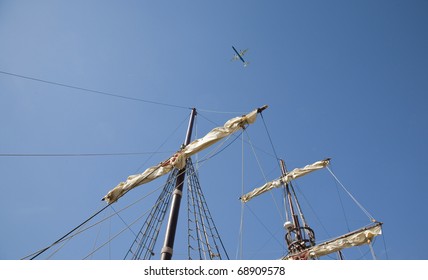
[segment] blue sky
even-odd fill
[[[18,259],[48,245],[105,205],[100,200],[108,191],[125,178],[161,161],[178,149],[183,141],[191,106],[198,109],[197,128],[194,137],[200,136],[229,119],[266,104],[270,106],[263,116],[277,155],[285,160],[290,170],[328,157],[332,158],[332,170],[363,206],[378,220],[384,222],[384,235],[376,240],[375,249],[379,259],[428,259],[424,234],[428,226],[425,218],[427,193],[425,182],[427,143],[428,36],[426,32],[428,5],[426,1],[104,1],[1,1],[0,5],[0,123],[2,130],[0,149],[1,190],[4,198],[1,205],[0,259]],[[280,173],[263,121],[260,117],[241,137],[200,169],[200,179],[212,214],[231,258],[236,258],[241,210],[238,198],[241,192],[278,177]],[[338,200],[336,185],[326,170],[295,182],[308,202],[305,213],[319,240],[346,232],[346,222],[352,229],[368,224],[368,219],[344,196]],[[243,259],[275,259],[284,254],[282,222],[269,195],[247,205],[252,211],[244,210]],[[54,258],[81,259],[94,245],[98,229],[78,240],[72,240]],[[103,248],[94,258],[123,258],[132,241],[132,234],[125,233],[107,249]],[[117,211],[163,184],[165,177],[155,182],[134,190],[113,206]],[[240,62],[231,62],[233,44],[238,49],[250,48],[245,57],[251,64],[245,69]],[[130,223],[139,212],[147,210],[147,202],[120,216]],[[177,258],[185,258],[185,233],[178,233]],[[52,82],[127,97],[128,99],[41,82],[34,79]],[[108,226],[103,226],[99,231],[116,231],[124,226],[116,216]],[[87,156],[6,156],[11,154],[83,154]],[[155,154],[89,156],[89,154],[147,153]],[[248,137],[255,147],[263,172],[258,167]],[[346,208],[346,221],[341,207]]]

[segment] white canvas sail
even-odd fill
[[[252,191],[244,195],[240,198],[242,202],[247,202],[253,198],[259,195],[272,189],[277,188],[284,184],[286,184],[293,180],[303,176],[316,170],[322,169],[328,165],[330,159],[325,159],[306,166],[302,168],[297,168],[289,172],[285,175],[273,181],[268,182],[262,186],[258,188],[256,188]]]
[[[358,230],[334,239],[314,246],[297,254],[292,255],[284,257],[283,259],[290,260],[297,259],[301,259],[316,258],[336,252],[346,248],[357,246],[365,245],[371,243],[374,237],[382,233],[381,227],[381,223],[377,223],[376,225]]]
[[[214,144],[224,138],[243,128],[247,125],[255,122],[258,113],[268,107],[266,106],[256,109],[245,115],[228,120],[224,125],[225,126],[215,128],[203,137],[195,140],[172,156],[168,159],[155,166],[149,168],[140,174],[129,176],[125,182],[121,182],[103,198],[108,204],[115,202],[126,192],[138,186],[149,182],[170,172],[173,168],[182,169],[185,165],[187,158]]]

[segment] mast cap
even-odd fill
[[[260,113],[264,110],[268,108],[268,105],[265,105],[257,109],[257,112]]]

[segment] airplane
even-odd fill
[[[243,63],[245,68],[249,63],[250,62],[246,62],[243,58],[244,54],[249,50],[247,49],[246,49],[242,51],[238,52],[233,45],[232,47],[236,54],[232,59],[232,61],[237,60],[239,58]]]

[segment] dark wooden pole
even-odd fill
[[[176,230],[178,221],[179,212],[181,201],[185,176],[186,166],[185,166],[179,171],[179,175],[177,176],[175,189],[174,189],[169,218],[165,238],[164,245],[161,252],[161,260],[171,260],[172,256]],[[194,107],[191,112],[189,123],[185,140],[184,145],[185,146],[189,144],[191,140],[192,131],[193,127],[194,119],[196,115],[196,110]]]
[[[300,225],[298,217],[296,214],[294,209],[292,197],[290,192],[288,182],[285,186],[286,190],[286,193],[289,204],[291,215],[293,219],[294,226],[296,230],[296,234],[297,240],[301,240],[302,238],[300,231]],[[283,176],[285,176],[287,172],[286,169],[285,164],[283,160],[280,160],[282,175]]]

